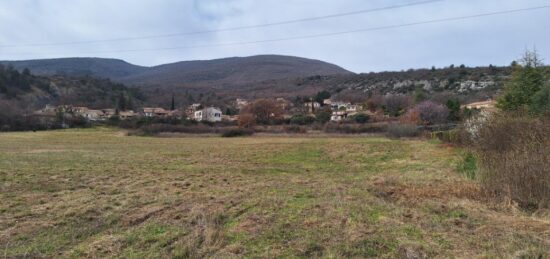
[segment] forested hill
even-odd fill
[[[57,105],[64,104],[68,104],[76,106],[87,106],[93,108],[114,108],[121,97],[128,103],[135,105],[139,104],[145,99],[138,89],[131,89],[122,84],[113,82],[108,79],[99,79],[86,76],[78,77],[56,76],[38,76],[31,74],[29,70],[25,69],[21,72],[9,66],[0,65],[0,103],[5,109],[9,108],[13,112],[27,112],[41,108],[47,104]]]
[[[245,84],[259,82],[267,80],[274,80],[322,75],[351,74],[351,72],[333,64],[317,60],[289,56],[273,55],[260,55],[248,57],[237,57],[209,60],[185,61],[149,67],[137,66],[121,60],[97,58],[68,58],[18,61],[0,61],[0,63],[13,66],[20,71],[27,68],[33,73],[39,75],[59,75],[80,76],[85,75],[110,79],[131,86],[156,87],[172,90],[193,87],[203,87],[207,88],[221,86],[228,88],[237,87]]]

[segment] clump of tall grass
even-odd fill
[[[462,174],[469,179],[473,180],[476,179],[476,174],[478,169],[477,166],[477,160],[473,152],[467,151],[462,157],[462,158],[457,167],[457,171]]]
[[[396,123],[394,124],[390,124],[387,129],[387,136],[391,138],[416,137],[421,134],[421,130],[414,124],[408,124]]]

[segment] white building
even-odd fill
[[[331,116],[331,121],[341,121],[345,120],[348,116],[347,112],[343,111],[334,111]]]
[[[333,111],[337,111],[348,110],[348,109],[351,105],[351,103],[347,102],[332,102],[331,104],[331,108]]]
[[[236,104],[236,108],[240,110],[247,106],[250,103],[245,99],[237,98],[235,104]]]
[[[88,109],[79,114],[88,120],[92,121],[96,121],[103,120],[105,115],[103,111],[101,110],[90,110]]]
[[[218,109],[213,107],[209,107],[195,112],[194,115],[194,120],[199,121],[220,122],[222,119],[222,114],[221,110]]]

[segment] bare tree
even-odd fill
[[[405,110],[409,107],[410,107],[411,102],[412,102],[410,97],[402,94],[391,94],[386,96],[385,96],[384,100],[384,104],[383,104],[385,112],[391,116],[397,117],[398,116],[404,113]]]
[[[268,123],[275,119],[280,118],[282,114],[282,109],[275,100],[265,99],[258,99],[244,108],[241,114],[252,114],[254,117],[257,123]]]
[[[430,125],[435,124],[444,123],[448,120],[449,111],[447,107],[441,104],[436,103],[432,101],[425,101],[420,103],[410,110],[411,114],[417,113],[420,118],[423,124]]]

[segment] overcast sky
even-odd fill
[[[102,57],[123,59],[131,63],[148,66],[185,60],[192,60],[263,54],[282,54],[318,59],[336,64],[355,72],[366,72],[464,64],[471,66],[494,64],[504,65],[519,57],[525,48],[537,47],[543,58],[550,59],[550,8],[520,13],[373,31],[344,34],[334,36],[262,43],[219,46],[223,44],[266,40],[356,30],[507,10],[549,5],[549,0],[449,0],[401,8],[277,26],[259,27],[235,31],[223,31],[190,35],[82,44],[43,46],[28,46],[33,44],[77,42],[214,30],[271,23],[357,11],[423,1],[417,0],[225,0],[0,0],[0,60],[14,60],[65,57]]]

